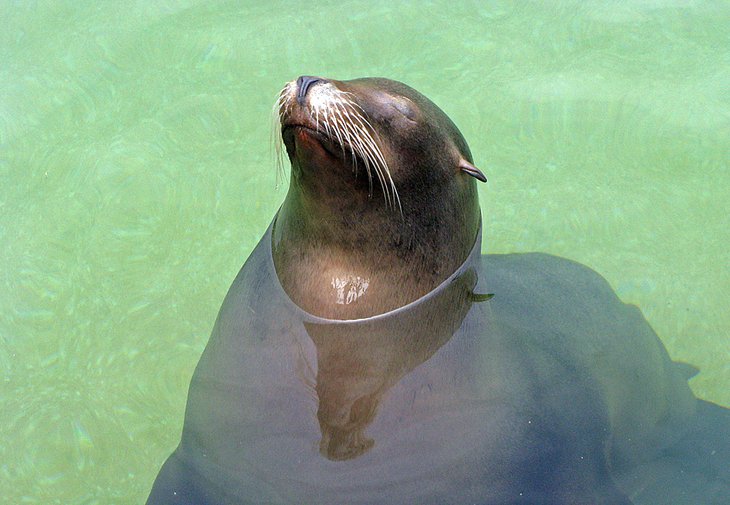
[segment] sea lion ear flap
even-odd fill
[[[459,163],[459,167],[461,171],[473,177],[482,182],[487,182],[486,176],[476,167],[472,164],[465,160],[466,159],[461,158]]]

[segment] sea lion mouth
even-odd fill
[[[294,123],[286,124],[281,127],[281,138],[288,151],[295,153],[299,135],[304,135],[315,142],[322,150],[326,156],[338,161],[345,167],[351,167],[357,178],[359,174],[358,167],[368,167],[369,161],[362,158],[358,150],[346,143],[332,137],[316,127]],[[370,187],[370,194],[372,194],[372,178],[369,179]],[[311,146],[304,148],[311,149]]]
[[[351,165],[356,177],[359,167],[363,167],[368,179],[369,194],[372,195],[373,181],[375,177],[380,184],[387,205],[402,210],[398,193],[385,157],[380,147],[381,143],[376,130],[362,107],[358,103],[354,94],[337,88],[334,82],[321,79],[312,82],[300,79],[286,84],[274,105],[273,118],[280,126],[280,134],[275,139],[279,165],[283,165],[282,144],[287,145],[287,152],[293,155],[298,132],[318,142],[326,153]],[[306,84],[306,89],[302,89],[300,85]]]
[[[316,141],[329,156],[344,160],[346,159],[346,151],[345,146],[338,144],[337,140],[332,138],[317,128],[312,126],[295,123],[281,125],[281,135],[284,145],[293,147],[296,143],[296,140],[298,132],[307,136]]]

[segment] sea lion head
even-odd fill
[[[375,191],[382,194],[382,203],[401,212],[423,211],[424,188],[442,192],[462,177],[456,176],[461,172],[486,180],[480,171],[473,167],[469,147],[458,129],[446,114],[427,98],[403,83],[383,78],[364,78],[347,81],[339,81],[306,76],[286,84],[275,107],[281,124],[281,136],[292,166],[292,177],[294,184],[312,196],[332,195],[335,189],[349,190],[344,199],[349,201],[359,195],[371,200]],[[473,183],[465,179],[462,185],[472,187]],[[369,202],[370,208],[378,202]]]
[[[458,129],[445,113],[426,97],[403,83],[381,78],[366,78],[343,81],[307,76],[303,76],[283,87],[274,110],[281,126],[281,140],[291,163],[291,178],[288,193],[276,220],[273,243],[274,259],[280,279],[292,298],[308,310],[320,308],[318,315],[359,317],[394,308],[427,292],[451,274],[465,260],[476,239],[480,217],[475,180],[487,180],[473,164],[469,147]],[[323,300],[312,302],[311,290],[322,292],[337,268],[348,276],[380,280],[378,290],[381,294],[373,307],[363,303],[356,309],[322,310]],[[385,277],[389,273],[392,281],[402,283],[397,294],[386,286]],[[333,267],[321,279],[315,280],[321,270]],[[367,282],[371,290],[375,287],[372,280]]]

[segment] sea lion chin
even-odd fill
[[[475,180],[487,180],[473,164],[467,143],[448,116],[423,95],[401,83],[377,77],[342,81],[305,76],[285,85],[275,107],[281,126],[281,138],[291,164],[291,183],[274,225],[274,262],[282,285],[294,302],[313,315],[335,319],[356,319],[383,313],[406,304],[427,293],[457,269],[474,245],[480,218]],[[343,297],[342,289],[345,285],[357,294]]]

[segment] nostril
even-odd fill
[[[300,105],[304,105],[304,101],[307,93],[311,86],[323,80],[319,78],[312,76],[300,76],[297,80],[297,92],[296,97],[297,101]]]

